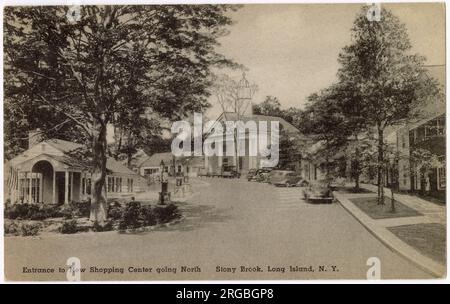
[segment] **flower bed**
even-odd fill
[[[71,234],[90,231],[95,232],[99,232],[117,230],[121,231],[139,229],[154,226],[160,224],[165,224],[181,218],[181,214],[177,206],[173,203],[166,205],[142,205],[140,202],[132,201],[127,203],[111,202],[108,206],[108,220],[102,225],[89,221],[89,209],[86,202],[78,203],[72,203],[67,206],[19,204],[5,207],[5,235],[14,236],[35,236],[42,232],[51,233]]]

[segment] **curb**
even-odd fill
[[[406,259],[410,262],[426,272],[438,278],[446,278],[446,266],[438,263],[420,253],[415,249],[404,242],[389,231],[387,229],[376,224],[376,220],[372,219],[362,211],[349,200],[338,193],[334,191],[334,196],[341,206],[348,212],[364,227],[375,237],[387,247]]]

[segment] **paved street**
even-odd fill
[[[117,232],[87,233],[66,236],[58,235],[41,238],[8,237],[5,241],[5,257],[11,261],[7,264],[6,275],[9,279],[26,279],[32,276],[21,273],[23,266],[64,267],[67,257],[79,257],[83,267],[125,267],[124,274],[105,275],[98,273],[83,273],[82,280],[105,279],[188,279],[365,279],[368,267],[365,263],[369,257],[378,257],[381,262],[381,275],[383,279],[402,278],[431,278],[429,275],[387,248],[373,236],[338,204],[326,205],[310,205],[301,199],[301,188],[277,188],[270,185],[242,180],[204,178],[193,182],[194,195],[181,205],[186,220],[175,225],[144,233],[122,234]],[[152,268],[152,272],[128,273],[128,266]],[[182,266],[200,266],[202,272],[180,273]],[[66,279],[64,274],[50,275],[42,274],[41,279]],[[263,272],[240,272],[242,265],[253,271],[258,265]],[[290,272],[290,266],[298,266],[304,271]],[[171,267],[177,267],[177,276],[170,272]],[[319,266],[325,266],[325,271],[319,271]],[[236,267],[235,273],[230,272]]]

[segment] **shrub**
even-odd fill
[[[166,223],[171,221],[172,220],[179,218],[181,215],[178,208],[175,204],[170,204],[166,206],[158,206],[154,208],[154,213],[158,222],[161,223]]]
[[[120,220],[119,227],[121,229],[137,228],[141,226],[142,225],[139,219],[141,211],[141,206],[140,202],[139,202],[132,201],[127,204]]]
[[[4,224],[4,233],[10,235],[14,235],[16,236],[21,234],[21,228],[16,222],[12,221],[5,221]]]
[[[70,221],[65,221],[59,229],[62,234],[73,234],[78,232],[79,231],[78,227],[77,222],[76,220],[68,220]]]
[[[141,209],[140,216],[144,226],[149,226],[156,225],[157,223],[157,219],[154,212],[153,213],[153,209],[149,205],[147,206],[142,206]]]
[[[24,219],[27,218],[29,208],[29,204],[17,204],[9,205],[8,203],[8,206],[5,206],[4,214],[6,218],[11,219],[16,219],[20,218]]]
[[[57,217],[61,216],[59,209],[56,205],[39,204],[14,204],[5,206],[5,217],[9,219],[20,219],[39,220],[43,220],[49,218]]]
[[[23,223],[21,227],[21,232],[22,236],[34,236],[38,234],[41,226],[39,223]]]
[[[95,232],[100,232],[109,231],[113,230],[113,222],[111,221],[107,221],[103,226],[101,225],[97,222],[94,223],[92,230]]]
[[[59,207],[59,214],[66,219],[72,219],[73,217],[73,210],[71,206],[69,205],[63,205]]]
[[[87,201],[77,202],[72,202],[71,201],[70,206],[72,209],[72,213],[74,216],[85,217],[89,217],[90,213],[90,208],[91,204],[90,200],[85,200]]]
[[[118,220],[122,218],[122,215],[124,211],[124,209],[120,203],[116,202],[112,202],[112,203],[108,205],[108,217],[113,220]]]

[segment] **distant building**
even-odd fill
[[[250,145],[258,146],[258,139],[256,135],[252,135],[247,132],[245,136],[245,150],[247,151],[245,156],[216,156],[218,155],[204,157],[205,164],[204,165],[206,172],[212,174],[221,174],[223,166],[234,166],[239,168],[241,174],[245,174],[248,170],[261,168],[261,160],[266,157],[260,155],[258,151],[258,156],[249,156],[248,153]],[[279,121],[280,133],[282,129],[288,136],[297,137],[300,135],[299,130],[281,117],[262,115],[255,115],[251,114],[247,116],[238,116],[237,113],[231,112],[223,112],[216,120],[216,122],[222,124],[224,132],[218,136],[212,133],[206,134],[206,138],[211,138],[215,136],[218,138],[214,138],[216,142],[222,142],[225,151],[227,143],[226,131],[224,125],[225,121],[241,121],[245,123],[249,121],[255,121],[258,127],[260,121],[268,122],[267,133],[268,143],[270,143],[270,122],[275,121]],[[291,165],[294,167],[297,165],[293,164]],[[214,129],[215,125],[210,128]],[[296,167],[300,168],[300,164]]]
[[[171,152],[164,152],[162,153],[155,153],[148,158],[142,162],[138,166],[140,175],[146,177],[154,175],[158,175],[162,173],[162,170],[166,171],[173,175],[176,170],[175,167],[177,167],[178,163],[175,158]]]
[[[204,163],[203,157],[176,157],[170,152],[164,152],[160,153],[155,153],[144,161],[142,161],[138,168],[140,175],[147,178],[150,177],[155,177],[159,176],[162,172],[162,170],[167,171],[169,175],[173,176],[179,173],[190,176],[197,176],[199,172],[203,167]]]
[[[130,167],[130,169],[139,174],[140,174],[139,169],[143,163],[149,159],[151,157],[143,150],[138,150],[137,153],[134,154],[131,160]],[[127,160],[124,160],[122,164],[127,165]]]
[[[41,142],[36,140],[35,134],[30,135],[30,145],[28,149],[5,164],[7,186],[4,188],[9,190],[6,196],[13,202],[66,204],[72,201],[81,201],[91,197],[91,183],[92,177],[88,166],[73,157],[70,153],[84,147],[80,144],[58,139],[49,139]],[[140,176],[112,158],[107,158],[107,176],[105,180],[105,186],[104,193],[107,198],[113,198],[131,196],[141,190]]]

